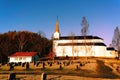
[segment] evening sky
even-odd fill
[[[58,15],[58,19],[60,31],[62,36],[65,36],[70,35],[71,32],[75,33],[75,35],[81,35],[81,21],[83,16],[85,16],[89,24],[89,34],[92,35],[99,36],[104,39],[105,43],[108,45],[110,44],[112,39],[114,30],[116,27],[116,26],[120,27],[120,0],[0,0],[0,33],[4,33],[10,31],[14,31],[27,30],[33,32],[44,32],[47,38],[51,39],[52,36],[54,32],[55,28],[56,20]]]

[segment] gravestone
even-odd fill
[[[45,69],[45,62],[43,62],[43,69]]]
[[[27,61],[26,68],[27,69],[29,69],[29,63]]]
[[[41,62],[37,62],[36,65],[38,67],[40,63]]]
[[[25,67],[25,64],[27,63],[22,63],[22,67]]]
[[[9,79],[10,80],[16,80],[16,73],[11,73]]]
[[[14,66],[13,63],[10,63],[10,70],[14,70]]]
[[[41,75],[41,80],[47,80],[47,74],[43,72]]]
[[[79,69],[79,67],[80,66],[76,65],[76,69]]]
[[[62,65],[61,63],[59,68],[62,69],[63,69]]]

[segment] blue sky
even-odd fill
[[[51,38],[55,28],[55,25],[57,17],[58,15],[59,26],[62,37],[63,36],[69,35],[72,32],[76,34],[74,35],[80,35],[81,27],[81,21],[83,16],[85,16],[89,24],[89,33],[90,35],[94,35],[102,37],[107,45],[109,45],[111,42],[113,35],[114,30],[116,27],[116,26],[120,27],[120,0],[0,0],[0,33],[5,33],[5,32],[17,30],[16,31],[22,30],[26,30],[30,31],[35,32],[41,31],[45,33],[47,38]]]

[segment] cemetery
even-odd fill
[[[67,76],[67,79],[75,80],[74,79],[72,76],[76,76],[75,78],[78,80],[83,78],[87,79],[88,78],[92,80],[93,79],[112,79],[119,79],[120,77],[120,60],[114,59],[96,58],[80,58],[82,59],[74,60],[53,60],[37,61],[35,64],[34,62],[28,63],[10,63],[3,65],[0,66],[0,79],[6,80],[11,78],[11,73],[13,77],[14,78],[18,80],[26,80],[30,79],[35,80],[42,80],[45,76],[46,78],[46,80],[55,80],[60,79],[64,80]],[[43,78],[44,73],[45,75]]]

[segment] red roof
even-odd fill
[[[13,54],[12,53],[11,57],[20,56],[32,56],[36,55],[36,52],[17,52]]]

